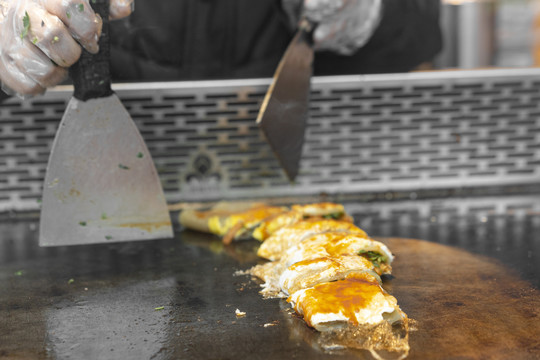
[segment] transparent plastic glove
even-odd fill
[[[21,96],[39,94],[45,92],[46,88],[58,84],[67,77],[67,68],[75,63],[79,58],[82,50],[81,46],[91,53],[97,53],[99,49],[97,42],[101,33],[102,19],[92,11],[88,0],[0,0],[0,80],[4,91]],[[110,0],[111,16],[118,17],[130,15],[132,7],[132,0]]]
[[[124,18],[128,16],[133,12],[134,8],[134,0],[111,0],[109,8],[109,16],[111,20],[114,20]]]
[[[379,23],[382,11],[382,0],[303,0],[303,4],[298,0],[282,0],[284,9],[291,20],[297,16],[299,5],[303,6],[302,13],[306,18],[317,25],[313,36],[316,50],[326,50],[335,52],[344,55],[351,55],[368,41],[377,27]]]

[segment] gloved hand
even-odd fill
[[[91,53],[98,53],[98,40],[101,33],[102,19],[93,12],[88,0],[0,0],[0,80],[4,91],[21,95],[34,95],[42,93],[49,87],[58,84],[67,77],[67,68],[75,63],[81,55],[81,46]],[[133,0],[110,0],[110,18],[114,19],[127,16],[131,13]]]
[[[297,23],[299,19],[299,14],[317,25],[313,37],[316,50],[329,50],[344,55],[351,55],[369,40],[379,23],[382,11],[382,0],[282,0],[283,7],[290,20]]]

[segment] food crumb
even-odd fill
[[[245,317],[246,316],[246,312],[243,312],[238,309],[236,309],[235,313],[237,318]]]
[[[244,271],[242,270],[238,270],[233,273],[233,276],[237,276],[250,275],[250,274],[249,270]]]
[[[264,328],[272,326],[276,326],[278,324],[272,323],[267,323],[262,326],[266,327]]]

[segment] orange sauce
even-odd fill
[[[283,207],[269,207],[263,206],[265,207],[260,207],[240,213],[234,215],[236,221],[241,221],[248,224],[261,221],[273,215],[279,214],[285,211]]]
[[[310,237],[305,239],[307,245],[310,242],[314,242],[326,244],[332,244],[340,242],[343,239],[352,236],[358,237],[362,238],[363,234],[363,231],[355,229],[336,229],[330,229],[330,231],[317,234],[313,235]]]
[[[382,292],[381,288],[373,277],[367,274],[353,274],[343,280],[319,284],[311,288],[306,290],[302,301],[295,304],[295,310],[299,313],[303,313],[305,321],[312,327],[311,319],[315,314],[338,313],[342,314],[353,324],[358,325],[355,313],[368,306],[375,295]],[[287,299],[290,301],[291,297]]]
[[[208,215],[211,213],[207,212],[196,212],[194,213],[197,218],[201,219],[205,219],[210,216]]]
[[[345,230],[361,230],[352,223],[335,220],[314,218],[312,219],[308,219],[304,222],[298,224],[302,224],[305,226],[299,226],[300,229],[311,230],[315,231],[338,230],[336,229]]]
[[[308,238],[303,241],[304,248],[307,248],[315,246],[319,247],[324,248],[327,253],[332,256],[337,255],[345,255],[348,248],[352,241],[356,241],[356,238],[363,238],[363,232],[358,232],[356,231],[352,233],[343,231],[332,231],[314,235]]]
[[[322,243],[338,241],[348,235],[348,233],[344,231],[329,231],[331,232],[326,232],[312,235],[307,238],[303,240],[302,245],[306,247],[312,246],[312,244],[318,244]]]
[[[275,241],[282,242],[283,252],[287,248],[294,245],[302,239],[306,239],[312,236],[324,236],[324,232],[331,232],[333,233],[350,231],[360,234],[364,232],[353,224],[348,222],[333,220],[323,220],[311,218],[281,229],[275,233],[276,237]]]
[[[120,227],[129,228],[136,228],[144,230],[148,232],[151,232],[158,229],[162,227],[171,226],[171,225],[170,221],[161,221],[163,222],[159,222],[137,223],[129,223],[117,225]]]
[[[330,261],[332,262],[332,266],[334,267],[338,267],[339,265],[338,263],[333,260],[328,258],[329,257],[320,257],[322,258],[317,258],[305,260],[300,261],[295,263],[288,268],[290,270],[296,270],[298,267],[307,266],[321,262]]]
[[[249,229],[255,226],[263,220],[273,216],[279,215],[285,211],[283,207],[277,207],[261,206],[244,212],[232,215],[228,218],[224,229],[225,233],[223,236],[223,242],[226,244],[230,244],[237,235],[245,229]]]
[[[297,212],[291,211],[283,213],[274,215],[264,220],[259,227],[259,229],[261,240],[265,240],[267,238],[278,229],[285,226],[289,225],[301,219],[301,214]]]
[[[69,192],[69,196],[79,196],[81,195],[80,191],[79,191],[73,187],[74,188],[71,188]]]
[[[356,254],[351,254],[349,250],[350,248],[351,243],[352,243],[357,240],[353,238],[347,238],[345,237],[341,239],[337,239],[339,240],[334,242],[329,242],[323,245],[327,253],[333,256],[344,255],[348,254],[350,255],[354,255]]]

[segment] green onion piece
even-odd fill
[[[164,308],[164,306],[159,306],[161,307],[155,307],[154,310],[159,311],[159,310],[163,310]]]
[[[343,215],[343,213],[341,212],[336,212],[338,213],[334,213],[328,214],[323,216],[323,218],[328,219],[340,219]]]
[[[71,14],[68,10],[66,13],[67,18],[70,19],[71,19]]]
[[[121,164],[119,164],[118,167],[123,170],[129,170],[129,167],[125,165]]]
[[[27,36],[30,29],[30,19],[28,14],[25,10],[25,14],[23,18],[22,19],[23,25],[23,29],[21,32],[21,39],[22,39],[26,36]]]
[[[137,155],[137,158],[143,158],[144,156],[145,155],[141,152],[140,151]]]
[[[13,274],[16,276],[22,276],[23,275],[23,271],[21,270],[17,271]]]
[[[105,238],[107,240],[111,240],[113,237],[109,235],[106,235]]]
[[[67,283],[70,284],[74,283],[76,281],[72,278],[70,279],[69,279]]]
[[[78,5],[78,8],[79,12],[83,12],[84,10],[84,3],[83,5],[82,3]]]
[[[370,251],[363,250],[359,251],[359,255],[361,255],[365,257],[372,262],[375,267],[380,267],[380,264],[386,262],[387,260],[386,256],[374,251]]]
[[[82,226],[86,226],[87,224],[87,222],[83,221],[79,222],[79,225]]]

